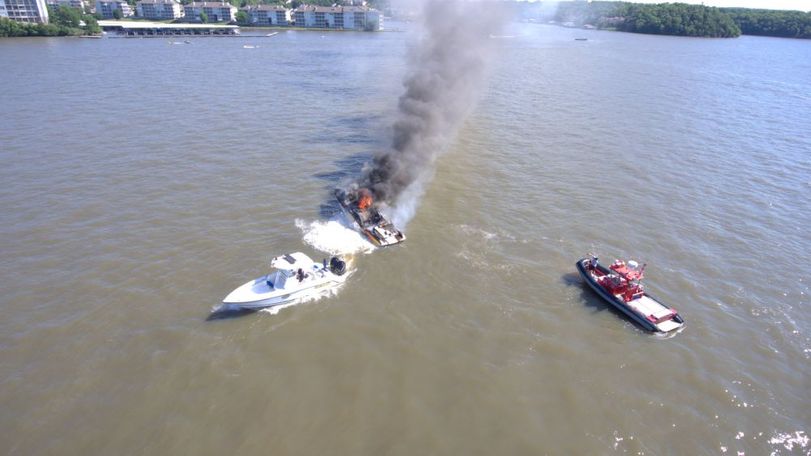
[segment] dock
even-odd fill
[[[143,21],[133,21],[99,20],[98,23],[102,30],[108,33],[123,37],[154,37],[177,36],[234,36],[239,35],[239,27],[235,25],[205,24],[195,23],[170,23]]]

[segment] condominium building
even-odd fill
[[[38,23],[48,23],[48,14],[45,0],[0,0],[0,17],[6,17],[17,22]]]
[[[195,20],[199,20],[200,14],[204,12],[208,18],[209,22],[234,22],[237,8],[229,3],[221,2],[193,2],[184,6],[185,14],[186,19],[191,21]]]
[[[121,10],[121,17],[130,17],[134,15],[134,12],[127,2],[123,0],[96,0],[96,13],[101,15],[103,19],[110,19],[114,18],[114,10]]]
[[[300,5],[294,12],[295,26],[300,27],[327,28],[357,30],[383,30],[383,15],[378,11],[367,7],[359,6],[335,7],[326,7],[306,5]]]
[[[286,26],[290,24],[291,18],[291,13],[289,9],[276,5],[259,5],[242,8],[248,15],[250,24],[260,26],[272,25],[275,26]]]
[[[184,9],[180,3],[176,0],[141,0],[136,5],[136,15],[141,18],[156,20],[172,20],[180,18],[184,16]]]
[[[293,11],[293,16],[294,22],[296,27],[315,27],[315,11],[314,11],[316,7],[307,5],[301,5]]]
[[[84,12],[85,10],[85,0],[46,0],[47,5],[57,7],[66,7],[75,8],[79,9]]]
[[[376,31],[383,30],[383,15],[380,11],[366,7],[360,6],[349,6],[343,8],[344,14],[344,28],[350,29],[361,30]]]

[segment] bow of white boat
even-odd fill
[[[274,289],[270,287],[267,281],[268,276],[264,276],[246,283],[235,289],[224,298],[223,303],[228,304],[242,304],[254,302],[272,298],[274,294]]]

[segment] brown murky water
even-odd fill
[[[179,47],[162,40],[0,40],[4,88],[0,96],[0,310],[0,453],[17,455],[44,454],[811,454],[809,281],[811,157],[807,120],[811,115],[811,42],[747,37],[734,40],[685,39],[516,25],[497,41],[500,51],[478,107],[438,165],[401,246],[354,256],[356,270],[337,296],[284,309],[210,321],[208,312],[234,287],[264,273],[269,257],[298,249],[320,259],[318,247],[336,233],[315,231],[331,214],[328,187],[353,172],[387,137],[403,74],[408,33],[336,34],[289,32],[269,38],[200,39]],[[605,259],[630,255],[648,264],[648,289],[682,313],[688,328],[670,340],[647,335],[584,288],[575,274],[574,261],[594,249]]]

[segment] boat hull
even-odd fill
[[[685,323],[679,314],[675,314],[671,320],[677,324],[673,325],[666,325],[667,330],[665,331],[628,305],[625,301],[611,294],[595,280],[586,268],[585,264],[589,261],[586,257],[576,263],[577,269],[584,281],[603,299],[622,312],[638,325],[647,331],[658,333],[669,333],[681,329]],[[644,298],[652,301],[665,308],[670,309],[669,307],[654,298],[645,292]],[[599,270],[607,274],[612,271],[598,264]]]
[[[262,309],[291,303],[305,298],[312,297],[323,291],[329,289],[338,284],[338,282],[327,281],[316,283],[309,287],[293,291],[281,290],[273,290],[267,284],[267,276],[263,276],[252,281],[246,283],[236,289],[232,292],[223,300],[223,304],[232,307],[244,309]]]

